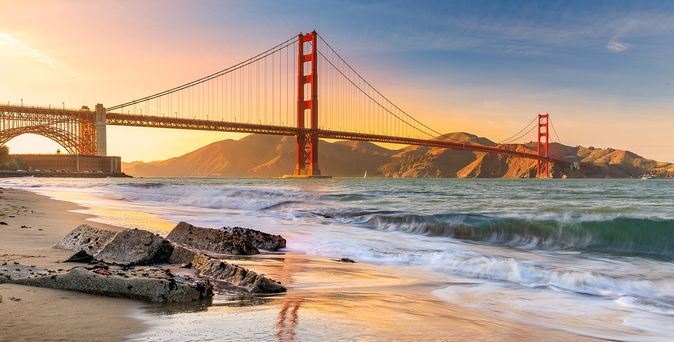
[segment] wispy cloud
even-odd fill
[[[609,51],[616,53],[620,53],[626,51],[629,47],[628,45],[622,42],[615,40],[610,40],[607,44],[606,46]]]
[[[45,64],[54,69],[59,70],[63,68],[61,64],[53,58],[38,50],[29,46],[9,33],[0,31],[0,50],[4,51],[2,53],[13,52],[21,56],[28,58],[37,62]]]

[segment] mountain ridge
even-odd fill
[[[405,178],[530,178],[535,176],[536,161],[510,156],[489,154],[478,152],[451,150],[443,148],[416,146],[409,146],[393,150],[369,142],[355,141],[341,141],[329,142],[321,140],[319,144],[319,163],[323,174],[339,177],[359,177],[366,173],[370,176]],[[138,161],[121,163],[123,171],[129,175],[147,177],[279,177],[293,172],[295,157],[295,137],[263,135],[249,135],[239,140],[226,139],[209,144],[180,156],[158,161],[146,162]],[[591,178],[635,178],[647,175],[651,177],[674,177],[674,164],[646,159],[630,151],[611,148],[574,147],[551,142],[550,156],[580,161],[581,169],[572,171],[553,165],[552,170],[554,177]],[[478,145],[504,147],[525,152],[535,153],[536,143],[501,145],[487,138],[464,132],[442,134],[437,139]]]

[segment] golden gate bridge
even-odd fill
[[[569,161],[551,156],[549,150],[551,121],[548,114],[539,114],[524,128],[495,147],[454,141],[420,121],[393,103],[359,73],[315,31],[310,33],[300,34],[231,67],[167,90],[107,108],[99,103],[92,112],[86,106],[79,110],[11,105],[0,105],[0,146],[22,134],[31,133],[48,137],[61,145],[70,154],[106,156],[106,125],[165,128],[295,136],[297,143],[294,177],[313,177],[321,175],[318,159],[318,142],[319,138],[424,146],[507,155],[537,160],[536,176],[549,177],[551,163],[569,165]],[[536,151],[515,149],[511,143],[528,136],[533,132],[537,135]]]

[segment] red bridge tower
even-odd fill
[[[547,158],[549,157],[549,139],[548,122],[549,114],[538,114],[538,145],[537,150],[539,156]],[[550,177],[549,162],[548,160],[540,160],[539,158],[537,166],[537,178],[546,178]]]
[[[295,176],[320,176],[320,171],[318,161],[318,96],[317,53],[317,33],[314,31],[307,34],[299,34],[298,39],[297,108],[297,123],[298,133],[297,138]],[[309,115],[309,130],[305,126],[305,117]],[[306,42],[310,44],[310,50],[305,51]]]

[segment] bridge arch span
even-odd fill
[[[81,152],[78,149],[78,137],[74,134],[66,130],[57,127],[41,125],[35,126],[27,126],[7,129],[0,132],[0,146],[3,146],[12,139],[24,134],[34,134],[46,137],[61,145],[69,154],[77,154]]]
[[[24,134],[33,134],[45,137],[61,145],[65,151],[71,154],[92,155],[98,155],[97,128],[96,113],[86,109],[78,110],[54,109],[49,108],[16,106],[0,106],[0,146],[5,144],[10,140]]]

